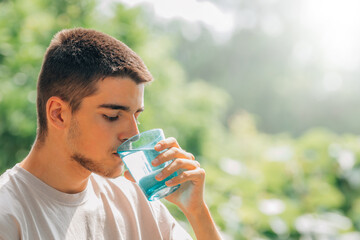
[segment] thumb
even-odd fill
[[[136,182],[128,170],[127,169],[124,173],[124,177],[128,180],[134,182]]]

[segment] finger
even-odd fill
[[[124,173],[124,177],[128,180],[133,181],[131,182],[136,182],[128,170],[127,169]]]
[[[169,148],[173,147],[180,148],[180,147],[176,139],[172,137],[170,137],[168,138],[160,141],[156,144],[155,149],[157,151],[161,151],[166,149]]]
[[[205,179],[205,170],[201,168],[195,168],[197,169],[185,171],[180,174],[177,176],[165,182],[166,185],[169,186],[173,186],[184,183],[190,181],[194,182],[195,183],[203,183]]]
[[[153,158],[152,164],[153,166],[157,166],[166,162],[173,159],[178,158],[184,158],[186,159],[195,160],[195,158],[193,154],[189,153],[182,149],[174,147],[172,147],[167,150],[161,153],[154,159]]]
[[[173,162],[166,167],[157,175],[156,174],[156,179],[160,181],[166,178],[175,172],[181,169],[182,170],[193,170],[199,168],[200,168],[200,163],[196,161],[187,159],[175,159]]]

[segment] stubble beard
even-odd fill
[[[74,150],[71,156],[71,160],[75,161],[76,162],[84,168],[91,172],[92,172],[105,177],[114,178],[118,177],[121,173],[116,175],[117,169],[115,166],[113,169],[105,169],[104,166],[96,162],[90,158],[85,156],[85,155],[80,153],[75,150]],[[78,123],[74,117],[71,120],[68,138],[68,142],[69,142],[71,146],[76,146],[76,142],[79,137],[81,134],[78,125]]]
[[[116,168],[115,168],[111,170],[105,170],[100,164],[94,163],[94,161],[92,159],[88,158],[83,155],[79,153],[74,153],[71,155],[71,159],[75,161],[81,165],[83,167],[89,171],[105,177],[112,178],[118,177],[119,176],[115,174],[117,170]]]

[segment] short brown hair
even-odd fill
[[[152,77],[144,63],[138,55],[122,42],[106,34],[93,30],[80,28],[62,30],[55,35],[46,51],[40,74],[38,79],[37,92],[38,133],[38,138],[40,141],[44,140],[47,134],[46,104],[48,99],[53,96],[57,96],[69,103],[73,113],[79,109],[82,99],[95,93],[96,91],[96,83],[102,79],[111,76],[129,77],[138,84],[152,81]]]

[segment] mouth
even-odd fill
[[[120,154],[115,153],[111,154],[113,155],[115,159],[114,160],[120,165],[124,164],[122,160],[119,155]]]
[[[114,155],[116,157],[121,159],[118,153],[114,152],[111,154]]]

